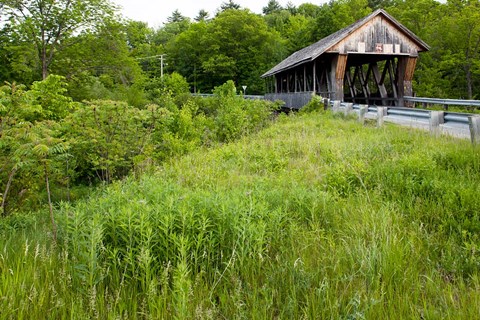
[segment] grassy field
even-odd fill
[[[56,210],[59,227],[59,242],[51,244],[46,212],[8,218],[0,223],[0,318],[7,319],[289,319],[470,319],[480,318],[480,149],[466,141],[445,137],[436,139],[423,132],[388,125],[380,129],[368,124],[364,126],[338,115],[315,114],[280,116],[272,126],[257,134],[214,149],[200,150],[171,162],[138,180],[130,179],[115,184],[75,206],[61,203]]]

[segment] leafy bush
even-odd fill
[[[132,166],[134,157],[142,153],[148,141],[149,129],[143,125],[147,122],[147,112],[128,106],[125,102],[105,101],[98,101],[90,102],[70,115],[63,124],[65,137],[72,142],[71,153],[73,157],[71,165],[76,168],[76,174],[81,181],[86,182],[97,179],[108,182],[128,174]]]
[[[312,97],[308,104],[301,108],[300,111],[302,113],[308,113],[322,111],[324,110],[324,103],[322,97],[317,95],[312,95]]]
[[[39,120],[45,119],[52,120],[59,120],[65,118],[75,107],[75,105],[70,97],[66,96],[67,90],[67,84],[64,77],[56,75],[49,75],[45,80],[34,82],[30,90],[26,94],[27,102],[33,105],[38,105],[41,111]]]
[[[263,128],[277,106],[271,102],[265,101],[246,100],[242,96],[236,95],[236,88],[233,81],[228,81],[223,85],[215,88],[214,93],[215,97],[213,100],[215,107],[215,113],[214,118],[216,135],[218,140],[222,142],[228,142],[237,139],[241,136]]]

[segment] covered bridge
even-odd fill
[[[389,105],[403,106],[403,97],[412,95],[412,80],[419,52],[428,50],[429,46],[385,11],[380,9],[357,22],[328,36],[313,44],[294,53],[267,72],[261,76],[266,79],[267,89],[266,98],[270,100],[282,100],[286,102],[285,108],[301,108],[308,102],[314,93],[331,99],[364,104]]]

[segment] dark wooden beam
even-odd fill
[[[356,89],[353,82],[352,81],[351,73],[349,68],[347,68],[345,74],[345,78],[346,78],[350,93],[350,94],[352,98],[353,102],[357,102],[355,101],[356,93]]]
[[[373,73],[374,79],[380,94],[381,98],[388,98],[388,94],[384,84],[382,82],[382,77],[379,70],[378,64],[375,61],[374,63],[370,64],[371,69]]]

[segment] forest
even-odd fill
[[[133,21],[123,18],[113,4],[105,0],[69,1],[34,1],[2,0],[0,8],[0,81],[30,86],[33,82],[45,79],[48,74],[64,76],[68,85],[67,95],[76,101],[99,99],[125,100],[137,107],[145,106],[148,99],[143,92],[161,76],[160,55],[164,55],[164,74],[178,73],[186,78],[189,92],[211,93],[214,87],[232,79],[239,88],[245,84],[249,93],[264,94],[264,82],[259,76],[292,53],[364,17],[377,8],[382,8],[431,46],[430,52],[421,55],[414,88],[417,95],[435,98],[478,99],[479,74],[480,28],[477,23],[480,12],[479,1],[453,0],[444,1],[426,0],[339,0],[321,4],[305,3],[297,7],[290,4],[283,7],[275,0],[265,1],[262,14],[255,14],[231,0],[223,3],[216,12],[199,11],[193,21],[175,10],[161,27],[155,29],[140,21]]]
[[[420,56],[414,86],[417,96],[478,99],[480,80],[480,1],[388,0],[338,0],[318,5],[307,3],[297,6],[265,0],[263,14],[255,14],[231,0],[222,3],[216,12],[200,11],[193,21],[174,10],[165,24],[156,30],[143,22],[124,19],[113,4],[105,0],[0,0],[0,319],[412,319],[474,319],[480,316],[480,214],[480,151],[477,145],[448,136],[434,137],[420,131],[389,125],[379,128],[368,121],[364,126],[351,117],[326,110],[317,96],[299,113],[282,114],[280,102],[245,99],[245,94],[264,94],[264,84],[260,75],[293,52],[328,35],[382,7],[432,47]],[[191,93],[212,94],[204,98]]]

